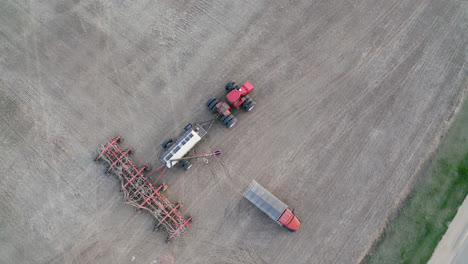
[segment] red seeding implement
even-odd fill
[[[255,102],[247,95],[252,91],[254,87],[250,82],[246,82],[245,84],[240,87],[234,84],[236,83],[231,81],[224,87],[228,92],[227,96],[226,94],[227,103],[214,98],[209,99],[206,105],[208,106],[209,110],[216,114],[217,118],[228,128],[231,128],[238,121],[231,112],[231,106],[237,109],[242,108],[247,112],[251,111],[255,107]]]
[[[99,154],[95,160],[98,163],[103,163],[107,166],[106,175],[110,176],[112,174],[119,178],[121,183],[121,191],[124,197],[123,199],[124,203],[134,206],[139,210],[143,209],[148,211],[155,217],[156,223],[154,227],[154,231],[163,228],[168,232],[167,243],[184,233],[190,227],[191,217],[184,218],[178,211],[182,205],[180,203],[172,204],[162,193],[168,188],[164,183],[155,188],[143,173],[148,170],[148,166],[146,165],[139,169],[128,156],[131,152],[131,149],[122,150],[118,144],[122,142],[122,138],[118,137],[110,140],[99,148]],[[161,166],[156,172],[166,166]]]

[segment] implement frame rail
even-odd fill
[[[174,205],[161,193],[167,189],[167,185],[163,184],[155,188],[143,173],[148,166],[146,164],[143,168],[139,169],[128,156],[132,150],[123,151],[118,144],[123,141],[120,136],[114,139],[111,139],[99,148],[99,156],[95,159],[97,163],[101,162],[106,163],[107,167],[106,175],[112,174],[119,178],[121,185],[121,191],[124,197],[123,202],[137,208],[137,210],[143,209],[148,211],[155,217],[156,221],[155,229],[164,228],[169,234],[167,241],[168,242],[184,233],[190,227],[191,217],[184,218],[177,210],[181,204]]]

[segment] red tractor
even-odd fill
[[[226,84],[225,88],[228,92],[226,97],[228,103],[212,98],[208,100],[207,105],[210,111],[211,111],[217,115],[217,118],[219,118],[227,128],[231,128],[238,121],[231,112],[231,106],[238,110],[241,106],[247,112],[251,111],[255,107],[255,102],[247,95],[252,91],[254,87],[250,82],[246,82],[245,84],[240,87],[234,84],[236,83],[231,81]]]

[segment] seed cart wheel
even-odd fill
[[[169,148],[172,144],[173,142],[174,141],[170,138],[166,140],[162,143],[162,147],[165,149]]]
[[[94,159],[94,161],[97,163],[95,164],[100,164],[100,161],[99,156]]]
[[[166,244],[170,244],[170,237],[167,237],[166,242],[165,240]]]
[[[127,153],[129,155],[133,154],[132,153],[132,150],[130,148]]]
[[[112,174],[110,172],[106,172],[105,174],[106,176],[110,176]]]
[[[153,228],[153,232],[155,232],[159,231],[158,225],[155,224]]]
[[[226,124],[226,127],[229,128],[233,127],[236,123],[237,122],[237,118],[234,118]]]
[[[187,131],[192,128],[192,124],[190,122],[186,127],[185,125],[184,131]]]
[[[188,222],[191,223],[192,223],[193,219],[192,216],[188,216],[187,219],[189,219]]]
[[[183,164],[183,169],[186,171],[190,169],[192,167],[192,163],[187,161],[188,162],[185,162],[184,166]]]
[[[143,170],[146,172],[150,171],[152,169],[150,168],[152,167],[148,166]]]
[[[121,143],[125,141],[124,140],[123,138],[119,138],[121,139],[117,140],[117,143]]]

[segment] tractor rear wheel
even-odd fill
[[[223,121],[229,116],[226,115],[224,115],[220,117],[221,122],[225,122]]]
[[[234,117],[232,114],[227,115],[223,120],[222,119],[223,124],[227,125]]]
[[[217,98],[211,98],[207,101],[206,106],[208,106],[208,108],[213,101],[214,100]]]
[[[215,98],[213,98],[213,99],[209,105],[208,106],[208,107],[213,113],[216,112],[216,105],[220,102]]]
[[[237,120],[238,119],[234,117],[234,118],[229,121],[226,125],[227,128],[230,128],[236,124]]]

